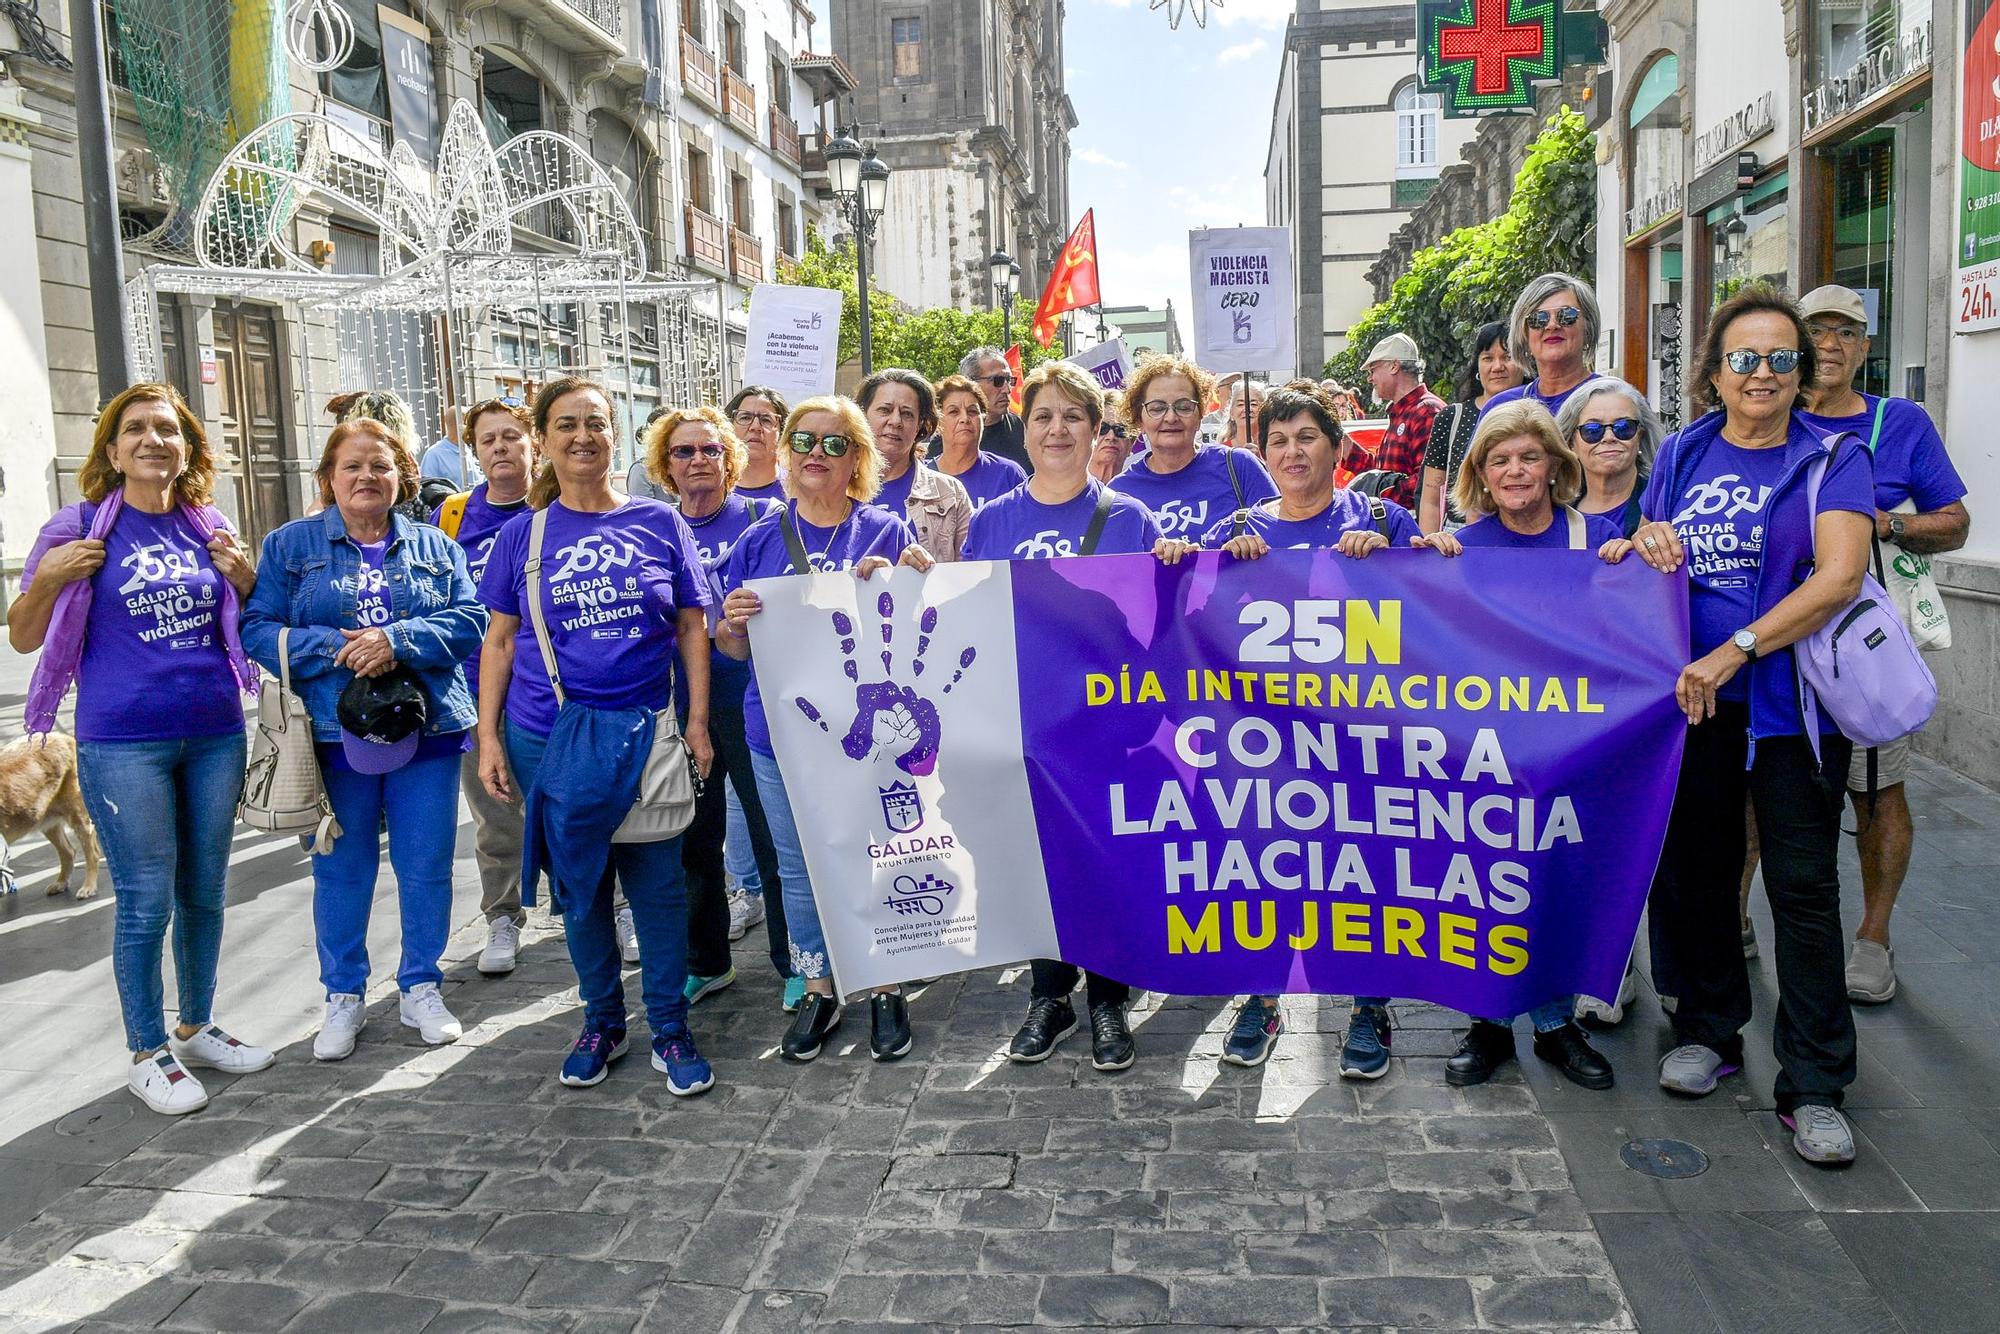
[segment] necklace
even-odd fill
[[[697,519],[689,517],[683,508],[682,513],[683,521],[691,528],[706,526],[716,520],[727,508],[727,498],[710,514]]]
[[[831,547],[836,540],[841,529],[851,517],[854,508],[850,500],[845,512],[833,527],[826,542],[817,556],[820,563],[824,564]],[[794,517],[798,518],[794,510]]]

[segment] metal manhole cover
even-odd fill
[[[56,1133],[67,1136],[80,1137],[103,1132],[129,1122],[133,1116],[133,1108],[127,1104],[107,1103],[81,1108],[60,1119],[54,1126]]]
[[[1709,1158],[1700,1148],[1686,1142],[1672,1139],[1639,1139],[1625,1143],[1619,1151],[1621,1160],[1630,1169],[1656,1178],[1679,1179],[1694,1177],[1706,1171],[1709,1166]]]

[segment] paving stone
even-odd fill
[[[479,1209],[501,1210],[503,1206],[484,1201],[470,1201],[470,1197],[488,1175],[482,1172],[436,1167],[392,1166],[369,1193],[369,1198],[397,1205],[437,1209],[452,1209],[464,1204]],[[532,1206],[522,1204],[513,1207],[524,1209]]]
[[[1051,1276],[1043,1282],[1036,1313],[1042,1323],[1063,1326],[1135,1326],[1165,1320],[1169,1305],[1169,1291],[1166,1283],[1131,1275],[1106,1275],[1098,1276]]]
[[[968,1191],[954,1201],[956,1221],[966,1226],[997,1228],[1041,1228],[1049,1225],[1055,1200],[1054,1194],[1015,1190]]]
[[[338,1291],[351,1289],[385,1291],[393,1288],[399,1275],[421,1253],[413,1248],[385,1245],[363,1241],[335,1246],[309,1246],[302,1249],[278,1270],[276,1277],[279,1281],[305,1288]]]
[[[363,1291],[346,1293],[317,1299],[283,1328],[289,1334],[350,1334],[364,1328],[371,1334],[414,1334],[427,1328],[443,1308],[443,1302],[399,1293]]]
[[[747,1292],[732,1329],[732,1334],[793,1334],[818,1328],[824,1296],[818,1293],[789,1291],[756,1291]]]
[[[1315,1277],[1336,1274],[1354,1277],[1389,1274],[1390,1260],[1380,1235],[1356,1231],[1334,1231],[1319,1233],[1278,1232],[1274,1233],[1249,1232],[1237,1235],[1242,1251],[1242,1268],[1251,1275],[1297,1275]]]
[[[885,1155],[836,1153],[828,1155],[819,1165],[798,1201],[797,1212],[803,1215],[825,1218],[858,1218],[866,1214],[870,1203],[888,1176],[893,1159]]]
[[[289,1199],[263,1202],[258,1211],[245,1213],[245,1231],[322,1240],[358,1239],[371,1233],[390,1211],[390,1206],[379,1202],[357,1199],[342,1200]]]
[[[257,1193],[270,1196],[293,1197],[324,1197],[348,1200],[360,1200],[383,1179],[389,1169],[385,1164],[345,1158],[322,1158],[284,1157],[273,1162],[257,1184]]]
[[[934,1274],[905,1277],[898,1286],[887,1312],[892,1318],[929,1324],[990,1323],[1006,1325],[1030,1323],[1034,1318],[1041,1280],[1035,1276],[1003,1274]]]
[[[1319,1318],[1320,1306],[1314,1280],[1309,1278],[1265,1277],[1255,1279],[1179,1277],[1170,1281],[1169,1319],[1174,1323],[1219,1327],[1315,1324]]]
[[[987,1233],[980,1253],[979,1268],[987,1272],[1026,1274],[1095,1274],[1112,1272],[1113,1232],[1109,1228],[1079,1229],[1052,1231],[997,1230]]]
[[[1119,1231],[1114,1233],[1113,1266],[1118,1272],[1142,1275],[1215,1275],[1227,1271],[1234,1259],[1235,1245],[1233,1237],[1227,1234],[1203,1231]]]
[[[1062,1190],[1055,1194],[1050,1223],[1051,1228],[1106,1225],[1122,1228],[1163,1228],[1167,1226],[1169,1193],[1165,1191],[1136,1191]]]
[[[854,1267],[881,1273],[968,1273],[975,1269],[984,1234],[969,1230],[925,1229],[866,1229],[858,1234],[850,1253]]]
[[[601,1255],[616,1239],[623,1226],[622,1218],[595,1214],[540,1212],[503,1217],[480,1239],[474,1249],[483,1253],[538,1255],[575,1257]]]
[[[1319,1282],[1319,1295],[1325,1309],[1325,1321],[1332,1326],[1379,1326],[1472,1327],[1476,1322],[1472,1285],[1460,1278],[1388,1277],[1384,1278],[1329,1278]]]
[[[821,1308],[821,1318],[827,1322],[845,1322],[878,1321],[884,1318],[901,1282],[900,1278],[873,1274],[847,1274],[838,1280]]]
[[[539,1266],[518,1302],[528,1308],[627,1310],[640,1314],[652,1303],[671,1272],[669,1266],[644,1262],[565,1259]]]
[[[1540,1272],[1541,1265],[1530,1234],[1522,1232],[1441,1229],[1437,1230],[1392,1232],[1385,1235],[1391,1272],[1398,1275],[1459,1276]]]
[[[448,1250],[428,1250],[420,1252],[402,1273],[396,1284],[397,1290],[447,1301],[512,1304],[521,1294],[541,1260],[537,1257],[480,1255]]]
[[[498,1215],[462,1210],[438,1210],[399,1208],[390,1211],[368,1235],[370,1240],[421,1247],[435,1246],[462,1251],[467,1250],[491,1227]]]
[[[732,1288],[688,1282],[661,1282],[654,1285],[650,1308],[636,1328],[666,1334],[691,1334],[695,1331],[722,1330],[731,1314],[741,1303],[743,1294]]]
[[[1613,1281],[1603,1278],[1525,1276],[1498,1278],[1478,1294],[1478,1305],[1485,1324],[1496,1328],[1537,1330],[1629,1327],[1629,1315]]]
[[[677,1274],[699,1278],[703,1283],[742,1286],[756,1269],[765,1238],[777,1224],[768,1214],[737,1213],[718,1209],[709,1214],[699,1227],[691,1230],[688,1239],[675,1259],[674,1269]]]
[[[962,1189],[997,1189],[1009,1187],[1015,1175],[1015,1159],[1012,1154],[951,1153],[942,1155],[904,1156],[896,1159],[884,1184],[885,1189],[911,1191]]]
[[[176,1307],[166,1323],[168,1327],[220,1331],[273,1331],[281,1329],[308,1304],[311,1295],[295,1288],[267,1283],[206,1282]]]
[[[1207,1229],[1225,1232],[1303,1230],[1306,1225],[1305,1196],[1300,1192],[1202,1191],[1175,1191],[1170,1194],[1169,1217],[1173,1228],[1185,1230]]]

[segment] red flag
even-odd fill
[[[1022,357],[1019,343],[1009,347],[1004,354],[1005,361],[1014,378],[1010,393],[1010,408],[1018,413],[1022,403]]]
[[[1057,317],[1066,312],[1098,303],[1100,299],[1093,210],[1087,210],[1056,259],[1034,317],[1032,335],[1045,349],[1051,344],[1057,330]]]

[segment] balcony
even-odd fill
[[[681,43],[681,72],[684,91],[714,109],[720,110],[721,105],[716,58],[689,34],[683,31]]]
[[[753,87],[747,79],[732,69],[724,68],[721,74],[726,114],[737,127],[754,139],[757,127],[755,114],[756,98]]]
[[[773,151],[797,166],[803,166],[804,157],[800,135],[795,121],[774,105],[769,110],[769,143]]]
[[[764,282],[765,273],[762,257],[761,245],[755,237],[735,227],[729,229],[731,273],[737,280],[749,284]]]
[[[557,8],[566,8],[584,17],[604,33],[614,38],[622,37],[623,25],[623,5],[620,0],[559,0]]]
[[[728,273],[727,229],[720,220],[690,204],[686,209],[686,252],[691,262],[718,274]]]

